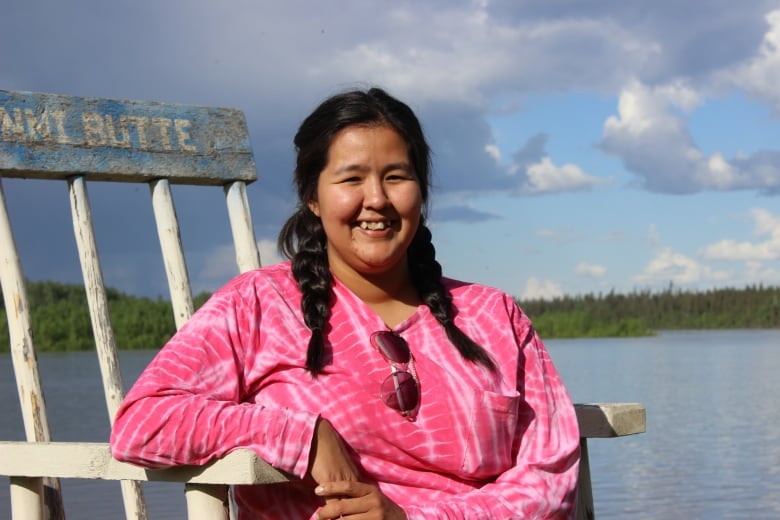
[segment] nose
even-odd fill
[[[364,207],[368,208],[377,209],[385,207],[388,203],[388,197],[382,179],[372,176],[367,178],[364,187]]]

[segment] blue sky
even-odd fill
[[[759,0],[489,1],[388,2],[376,0],[332,2],[172,1],[28,0],[4,5],[0,25],[0,89],[231,107],[245,111],[260,177],[248,190],[263,263],[276,262],[275,235],[294,202],[289,180],[293,166],[292,137],[301,119],[326,96],[349,86],[379,85],[408,102],[420,115],[434,150],[435,187],[431,218],[438,258],[449,276],[496,286],[520,299],[668,288],[698,290],[780,282],[780,2]],[[112,223],[96,225],[107,284],[131,293],[156,296],[166,291],[146,190],[136,187],[90,187],[94,215]],[[27,275],[30,279],[80,280],[65,187],[5,178],[2,183]],[[228,236],[222,203],[195,189],[174,190],[178,213],[189,225],[182,230],[192,280],[197,290],[214,290],[235,273],[228,245],[216,237]]]

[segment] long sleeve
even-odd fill
[[[248,346],[259,344],[261,313],[254,286],[238,279],[216,293],[168,343],[145,370],[127,395],[116,416],[111,438],[112,455],[117,459],[153,468],[184,464],[201,464],[239,448],[250,448],[275,467],[299,476],[306,472],[309,450],[317,416],[283,407],[264,406],[247,400],[247,381],[244,366]]]
[[[494,481],[474,490],[429,503],[405,506],[409,520],[426,519],[472,519],[476,518],[527,519],[569,518],[573,514],[579,463],[579,430],[572,402],[542,342],[529,322],[519,309],[513,308],[511,318],[521,351],[520,362],[518,366],[517,389],[522,398],[518,412],[517,429],[515,435],[516,454],[514,458],[514,466],[500,474]],[[486,424],[485,435],[490,435]]]
[[[300,477],[306,473],[317,418],[326,418],[341,435],[365,476],[405,510],[411,520],[431,519],[564,518],[572,510],[579,460],[579,435],[573,405],[530,321],[506,294],[479,285],[448,282],[457,311],[455,321],[468,336],[487,349],[498,365],[497,373],[464,359],[447,338],[444,330],[425,305],[392,330],[406,339],[413,353],[420,386],[419,414],[410,422],[381,400],[380,389],[391,370],[384,358],[370,345],[370,335],[387,327],[374,311],[336,280],[327,337],[330,358],[323,373],[314,378],[305,368],[306,346],[311,335],[301,316],[299,291],[287,263],[243,274],[219,290],[163,348],[132,387],[116,416],[111,442],[115,458],[153,468],[184,464],[201,464],[241,447],[250,448],[275,467]],[[241,486],[235,492],[245,518],[315,518],[318,502],[313,492],[297,486]]]

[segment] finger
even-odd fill
[[[316,517],[318,520],[333,519],[340,519],[350,514],[355,512],[350,509],[348,502],[349,499],[344,500],[344,499],[335,498],[333,499],[326,499],[325,505],[320,508],[316,513]]]
[[[346,496],[354,498],[364,496],[372,492],[375,486],[359,482],[342,480],[338,481],[323,483],[319,485],[315,488],[315,494],[323,497],[342,496]]]

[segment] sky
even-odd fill
[[[263,264],[280,261],[275,245],[279,228],[296,204],[290,179],[294,165],[293,136],[302,119],[325,97],[348,88],[379,86],[413,106],[433,148],[434,188],[429,218],[438,258],[447,276],[497,287],[520,299],[674,289],[700,291],[724,287],[780,286],[780,0],[645,0],[412,1],[348,0],[339,1],[71,0],[4,0],[0,16],[0,89],[235,108],[245,113],[259,177],[247,190]],[[90,183],[89,192],[106,284],[133,295],[167,295],[147,188]],[[27,278],[77,283],[81,280],[66,188],[60,183],[3,178],[2,185]],[[231,256],[227,218],[220,194],[174,186],[174,195],[194,291],[213,291],[237,272]]]

